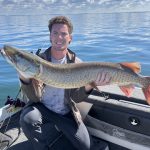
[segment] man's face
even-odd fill
[[[50,39],[52,46],[55,50],[60,50],[62,51],[66,49],[71,41],[72,40],[72,36],[70,35],[68,30],[68,26],[64,24],[54,24],[52,27],[52,29],[50,35]]]

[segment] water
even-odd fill
[[[142,67],[141,74],[145,75],[150,76],[150,48],[150,12],[143,12],[141,13],[123,13],[101,14],[83,14],[67,15],[72,21],[74,25],[73,41],[70,45],[70,49],[76,52],[79,57],[85,61],[108,61],[112,62],[133,61],[140,62]],[[49,47],[49,32],[47,27],[49,19],[56,15],[26,16],[21,15],[13,16],[9,16],[0,16],[1,23],[0,26],[0,47],[3,47],[4,44],[9,44],[16,47],[29,51],[35,51],[39,48],[45,49]],[[10,94],[13,98],[17,95],[19,88],[19,82],[17,74],[13,67],[12,67],[0,56],[0,62],[1,66],[0,73],[0,107],[4,104],[6,96]]]

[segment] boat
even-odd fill
[[[136,87],[132,96],[128,97],[124,96],[118,86],[112,85],[107,85],[109,86],[98,87],[100,91],[94,90],[93,91],[84,102],[78,103],[77,106],[79,109],[86,126],[90,134],[93,139],[94,143],[98,150],[102,149],[102,147],[110,147],[107,149],[114,150],[150,150],[150,129],[149,131],[150,124],[150,106],[147,104],[141,89]],[[1,137],[0,144],[0,149],[17,150],[26,150],[32,149],[30,142],[25,136],[19,124],[19,118],[22,108],[23,107],[16,107],[8,104],[0,109],[0,133],[7,136],[4,141]],[[64,134],[60,134],[57,138],[50,142],[49,146],[51,150],[67,149],[71,150],[75,150],[71,144],[63,135]]]

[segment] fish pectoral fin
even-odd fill
[[[89,84],[98,91],[100,92],[100,91],[96,85],[94,81]]]
[[[132,95],[134,88],[134,86],[132,85],[128,85],[124,86],[119,86],[119,87],[124,94],[128,97],[130,97]]]
[[[141,67],[140,63],[136,62],[123,62],[119,63],[120,65],[126,67],[130,69],[134,72],[136,73],[140,73],[141,71]]]
[[[144,95],[148,104],[150,105],[150,85],[146,88],[142,88]]]

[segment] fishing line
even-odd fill
[[[17,102],[18,101],[16,101],[21,91],[21,87],[20,87],[18,92],[13,103],[10,105],[10,107],[14,105],[14,108],[16,106]],[[8,121],[5,126],[6,126],[6,128],[4,130],[3,134],[7,136],[10,136],[5,133],[7,130],[9,124],[12,117],[12,114],[9,118],[8,116]],[[14,139],[12,143],[8,144],[7,148],[8,148],[18,139],[21,132],[20,127],[18,127],[18,136]],[[4,127],[3,125],[6,119],[5,118],[0,127],[0,130],[3,126]],[[0,143],[2,143],[2,138],[1,136]],[[4,150],[6,148],[2,149]]]
[[[46,43],[46,39],[45,42],[43,44],[41,49],[43,49]]]
[[[38,55],[39,55],[39,54],[44,47],[46,43],[46,39],[41,48],[40,49],[39,47],[35,54]]]
[[[17,104],[17,99],[21,91],[21,87],[20,87],[18,92],[14,100],[14,101],[11,106],[15,105],[14,106],[14,108]],[[6,128],[4,132],[5,133],[7,129],[9,124],[12,117],[12,114],[8,119],[8,124],[7,122]],[[5,120],[4,119],[4,121],[5,121]]]
[[[109,94],[104,93],[106,92],[98,91],[99,92],[101,97],[102,97],[106,100],[110,99],[109,98]]]

